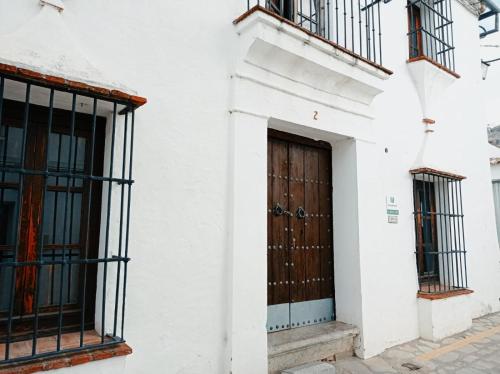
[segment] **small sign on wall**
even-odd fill
[[[399,212],[399,208],[396,197],[391,195],[386,197],[386,208],[388,219],[388,223],[393,224],[397,224],[398,222]]]

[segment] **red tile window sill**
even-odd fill
[[[22,363],[5,365],[5,366],[0,365],[0,374],[29,374],[51,370],[70,367],[96,361],[117,357],[129,355],[132,353],[132,349],[125,343],[122,343],[115,346],[89,350],[86,350],[74,353],[61,353],[61,355],[49,358],[41,359],[36,359],[32,361],[27,361]]]
[[[432,293],[418,292],[416,297],[431,300],[437,300],[449,298],[473,293],[474,291],[467,289],[461,289],[459,290],[454,290],[446,292],[438,293]]]

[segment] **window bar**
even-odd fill
[[[372,33],[373,51],[373,62],[377,63],[376,43],[376,39],[375,18],[375,9],[372,1],[371,6],[369,11],[371,14]]]
[[[370,34],[369,15],[370,10],[367,6],[367,0],[364,0],[365,8],[364,6],[365,16],[365,25],[366,47],[367,56],[366,56],[369,60],[371,56],[371,47]]]
[[[327,38],[329,40],[331,40],[331,24],[330,13],[330,9],[331,5],[330,0],[327,0],[326,11],[327,14],[326,17]]]
[[[427,249],[426,230],[425,230],[427,222],[428,210],[426,202],[427,195],[426,180],[426,174],[422,174],[423,180],[423,194],[422,209],[423,213],[422,226],[423,248],[423,254],[422,252],[424,266],[424,270],[423,274],[424,278],[424,282],[426,279],[426,270],[428,270],[426,265],[427,261]],[[430,282],[427,281],[428,292],[430,293]]]
[[[111,178],[108,183],[108,196],[107,207],[106,230],[106,234],[104,256],[105,259],[108,259],[109,247],[109,233],[111,210],[112,187],[112,183]],[[106,301],[107,271],[108,263],[104,262],[103,279],[102,312],[101,317],[102,319],[101,324],[102,326],[101,343],[104,343],[105,337],[105,319]],[[117,117],[117,105],[118,104],[114,103],[113,111],[112,130],[112,134],[110,156],[110,160],[109,177],[113,178],[114,157],[115,145],[116,115]]]
[[[422,284],[420,274],[421,269],[420,268],[420,261],[419,248],[420,244],[419,235],[419,229],[418,225],[420,212],[419,212],[417,192],[417,185],[416,174],[413,174],[413,188],[414,210],[414,215],[415,237],[415,244],[416,242],[415,249],[417,269],[417,274],[419,286],[419,291],[422,291]]]
[[[340,0],[335,0],[336,8],[335,6],[336,18],[336,43],[339,44],[339,12],[338,1]]]
[[[457,253],[458,255],[458,251],[457,230],[456,223],[455,196],[453,186],[454,182],[450,179],[449,181],[451,193],[451,215],[453,222],[453,246],[452,250],[454,255],[455,265],[454,271],[456,271],[455,276],[456,274],[456,282],[455,287],[460,287],[459,267],[458,258]]]
[[[44,248],[43,237],[45,218],[44,209],[42,209],[38,238],[38,244],[37,259],[40,263],[36,266],[35,285],[35,297],[34,301],[35,307],[33,332],[32,355],[36,355],[39,321],[39,306],[40,280],[43,267],[41,263],[43,260],[43,246]],[[42,201],[44,201],[47,194],[48,180],[48,173],[49,165],[48,167],[50,143],[50,136],[52,128],[53,117],[54,89],[50,89],[49,106],[49,111],[47,131],[47,143],[45,155],[45,170],[46,174],[44,178],[44,188],[42,196]]]
[[[451,1],[448,2],[449,6],[449,11],[450,11],[449,15],[450,25],[451,45],[454,46],[454,38],[453,25],[453,21],[450,21],[453,19],[452,12],[452,6]],[[452,63],[451,67],[454,72],[455,69],[455,61],[454,48],[451,52]]]
[[[423,29],[425,30],[426,40],[426,49],[427,49],[426,53],[430,58],[434,60],[433,36],[432,31],[432,25],[431,21],[432,12],[429,5],[424,1],[425,7],[421,8],[421,12],[423,12],[424,24]]]
[[[359,32],[359,47],[360,47],[359,51],[359,55],[362,56],[363,56],[362,37],[362,21],[361,4],[361,0],[358,0],[358,14]]]
[[[453,222],[453,246],[452,250],[455,261],[455,266],[454,270],[456,273],[456,282],[455,287],[460,288],[461,280],[460,280],[458,255],[459,247],[458,248],[457,231],[456,223],[457,224],[455,193],[454,188],[454,181],[450,179],[449,183],[450,187],[451,203],[451,208],[450,215]]]
[[[117,268],[116,292],[115,297],[114,323],[113,332],[113,337],[117,337],[117,323],[118,317],[119,295],[120,285],[121,265],[121,261],[118,261]],[[118,255],[121,259],[122,253],[123,229],[124,196],[125,190],[125,184],[121,183],[120,210],[119,237]],[[125,113],[124,136],[123,148],[122,167],[122,171],[121,175],[122,179],[125,179],[126,173],[127,149],[128,121],[128,112]]]
[[[122,308],[121,333],[122,341],[124,337],[124,331],[126,290],[128,269],[128,259],[129,243],[130,221],[131,206],[132,186],[133,177],[132,172],[134,144],[135,116],[135,111],[132,109],[131,118],[130,152],[129,160],[128,183],[127,219],[125,233],[125,250],[124,257],[125,255],[124,268],[123,285]]]
[[[26,84],[24,116],[23,123],[23,137],[21,153],[20,167],[23,169],[18,171],[19,189],[16,198],[16,203],[18,208],[16,224],[17,228],[17,238],[12,261],[14,265],[12,269],[9,306],[7,338],[5,349],[5,358],[7,361],[10,357],[10,347],[12,332],[12,321],[14,310],[17,268],[19,265],[18,261],[19,245],[21,232],[20,225],[22,210],[22,197],[24,190],[24,173],[27,139],[30,103],[31,83]]]
[[[446,287],[446,279],[444,269],[444,257],[442,241],[442,229],[441,222],[443,209],[442,211],[441,206],[441,198],[439,176],[433,176],[434,192],[435,196],[436,226],[437,246],[436,250],[438,263],[437,262],[438,269],[438,273],[439,285],[440,291],[445,291]]]
[[[309,0],[309,26],[311,33],[313,30],[313,4],[312,0]]]
[[[444,26],[445,28],[445,20],[441,17],[434,17],[437,18],[435,28],[436,37],[441,40],[444,40],[443,29]],[[444,66],[447,66],[446,59],[446,53],[444,52],[444,48],[439,42],[439,51],[437,54],[437,58],[439,63]],[[436,8],[439,10],[437,11],[441,14],[445,14],[443,12],[443,1],[441,1],[436,3]]]
[[[380,0],[377,4],[378,14],[378,27],[379,53],[379,64],[382,65],[382,40],[381,21],[381,16]]]
[[[434,223],[437,217],[436,212],[437,210],[435,204],[435,198],[434,201],[434,207],[432,206],[433,202],[433,194],[435,196],[435,178],[433,174],[429,176],[429,180],[432,176],[432,182],[429,183],[429,192],[430,210],[431,210],[429,219],[431,228],[431,249],[432,253],[431,256],[433,267],[433,273],[436,272],[436,258],[438,258],[438,249],[436,246],[437,243],[434,240],[434,235],[437,235],[437,233],[434,233]],[[436,282],[439,291],[440,288],[440,284],[439,279],[432,282],[434,287],[434,292],[436,292]],[[438,269],[439,267],[439,259],[438,261]],[[432,275],[435,277],[435,274]]]
[[[456,275],[454,271],[455,266],[453,252],[453,230],[451,218],[452,218],[450,214],[451,210],[450,194],[449,179],[445,177],[446,185],[446,194],[447,208],[446,213],[448,224],[448,253],[451,264],[450,269],[452,280],[452,289],[456,288]]]
[[[433,0],[431,0],[432,6],[430,4],[429,7],[431,10],[428,15],[429,19],[429,27],[428,31],[430,35],[431,49],[431,55],[433,60],[437,62],[437,55],[438,53],[437,48],[438,48],[437,44],[435,26],[436,12],[434,8],[435,4]]]
[[[464,218],[463,210],[462,195],[462,185],[460,180],[459,182],[460,203],[460,211],[461,217],[460,215],[462,226],[462,235],[463,251],[464,263],[465,283],[465,288],[469,288],[468,287],[467,268],[466,255],[467,252],[465,243],[465,239]]]
[[[88,181],[88,189],[87,214],[85,246],[83,259],[87,260],[89,256],[89,251],[90,229],[89,231],[91,213],[93,185],[94,164],[95,150],[96,124],[97,120],[97,108],[98,102],[95,97],[93,101],[92,126],[92,130],[90,149],[90,169],[89,173],[90,177]],[[81,306],[80,337],[80,347],[83,347],[84,341],[86,302],[86,290],[88,263],[84,263],[81,301]]]
[[[73,151],[73,141],[74,137],[76,142],[75,130],[76,110],[76,103],[77,97],[76,93],[72,93],[72,103],[71,126],[69,142],[68,167],[68,175],[66,179],[66,188],[65,195],[64,212],[62,250],[62,255],[61,253],[62,260],[60,265],[59,304],[58,329],[57,340],[57,351],[59,352],[61,348],[63,316],[63,289],[65,265],[69,266],[66,257],[66,235],[67,227],[70,186],[72,177],[71,166],[71,158]]]
[[[71,183],[73,192],[71,192],[70,214],[69,237],[69,245],[73,244],[73,225],[74,209],[75,187],[76,178],[73,178]],[[77,168],[76,170],[77,165],[78,149],[78,136],[75,136],[75,148],[73,162],[73,173],[77,175]],[[67,302],[70,303],[71,297],[71,282],[72,266],[68,266],[68,275],[67,298]],[[72,248],[70,245],[69,250],[69,259],[72,260],[73,254]],[[71,167],[69,164],[68,167],[71,173]]]
[[[351,6],[351,10],[350,8],[351,14],[351,42],[352,52],[355,52],[355,38],[354,31],[355,27],[354,16],[354,1],[352,0],[350,2]]]
[[[56,244],[56,230],[57,226],[58,206],[59,192],[57,189],[54,193],[55,197],[54,198],[54,211],[52,237],[52,244]],[[61,166],[61,158],[62,138],[62,134],[58,133],[58,146],[57,165],[56,170],[59,174]],[[54,302],[54,295],[55,273],[55,266],[53,265],[50,267],[51,271],[51,291],[50,289],[51,294],[50,299],[52,305]],[[55,261],[55,250],[53,247],[52,252],[52,261]],[[56,176],[55,181],[55,185],[58,186],[59,184],[59,176]]]
[[[460,274],[460,288],[464,288],[464,278],[462,262],[462,237],[460,233],[464,230],[461,226],[459,206],[458,193],[458,185],[459,181],[455,181],[454,184],[454,191],[456,202],[456,215],[455,219],[457,223],[458,239],[458,250],[457,254],[459,262]]]
[[[3,124],[3,107],[4,85],[4,77],[0,75],[0,131]],[[2,160],[2,166],[6,167],[6,162],[7,146],[5,146],[3,151]],[[5,145],[9,144],[8,143],[8,131],[9,127],[5,125],[5,135],[3,140]],[[4,188],[0,188],[0,203],[4,203]],[[5,175],[6,171],[2,169],[0,182],[3,184],[5,181]]]
[[[419,9],[420,9],[420,20],[421,26],[420,24],[422,43],[422,54],[430,57],[432,55],[429,50],[430,49],[428,40],[429,38],[427,23],[428,12],[425,11],[425,7],[421,6]]]
[[[305,17],[304,19],[303,6],[303,0],[300,0],[300,26],[304,27],[303,26],[304,22]]]
[[[447,270],[449,285],[449,290],[453,289],[454,280],[453,276],[453,272],[452,257],[450,251],[450,243],[451,239],[448,227],[448,214],[445,212],[449,212],[449,205],[447,202],[448,191],[447,186],[447,181],[443,176],[442,180],[443,196],[443,202],[444,208],[443,212],[445,229],[445,234],[447,265]]]
[[[444,213],[446,209],[444,205],[444,199],[443,182],[442,177],[438,177],[438,191],[440,218],[440,241],[442,257],[442,264],[443,274],[442,274],[445,291],[450,289],[450,281],[448,261],[447,247],[445,243],[445,237],[446,233],[443,229],[444,221]]]
[[[344,33],[344,47],[347,47],[347,13],[346,4],[346,0],[344,0],[343,3],[343,15]]]

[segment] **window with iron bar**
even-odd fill
[[[425,57],[442,66],[452,71],[455,71],[454,41],[453,26],[452,7],[451,0],[407,0],[407,6],[409,30],[408,34],[409,42],[409,55],[410,59]]]
[[[132,172],[135,108],[129,101],[54,86],[14,75],[0,73],[0,366],[66,353],[101,348],[124,342],[124,327],[127,272],[129,260],[129,231],[132,190]]]
[[[445,293],[468,288],[463,206],[462,201],[462,189],[461,182],[463,177],[426,169],[412,170],[413,178],[414,208],[416,247],[416,258],[419,283],[419,289],[421,293]]]

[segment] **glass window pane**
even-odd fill
[[[17,197],[18,193],[17,190],[9,189],[0,189],[0,245],[14,245],[16,241],[16,234],[18,209],[17,206]]]
[[[59,304],[61,288],[61,265],[48,265],[43,267],[41,274],[40,293],[40,306],[43,307]],[[68,304],[74,304],[78,302],[78,293],[79,265],[73,264],[74,265],[64,267],[62,283],[62,295],[63,305]],[[57,249],[53,250],[45,250],[43,256],[44,260],[48,261],[61,260],[63,252],[62,249]],[[70,252],[67,248],[65,255],[66,259],[70,258],[74,261],[80,257],[79,250],[74,249]]]
[[[72,196],[72,204],[71,208],[73,215],[72,215],[70,231],[69,232],[70,237],[69,239],[69,243],[76,244],[80,243],[81,214],[82,198],[82,194],[78,193],[74,193]]]
[[[12,268],[10,267],[4,267],[0,266],[0,311],[4,311],[8,310],[9,304],[9,299],[11,286]],[[0,250],[0,263],[10,262],[13,261],[13,250]]]
[[[19,166],[20,164],[22,151],[23,133],[23,129],[15,127],[2,126],[0,129],[0,164],[8,166]]]
[[[70,193],[67,202],[66,201],[66,192],[61,192],[47,191],[44,208],[44,245],[53,244],[78,244],[80,240],[81,217],[82,211],[82,193]],[[64,238],[64,224],[66,203],[67,203],[66,235]]]

